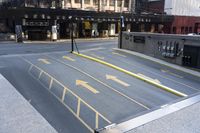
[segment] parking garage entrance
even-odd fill
[[[195,68],[200,68],[200,47],[194,46],[185,45],[184,47],[184,51],[183,64],[185,66],[187,66]]]

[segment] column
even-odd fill
[[[93,6],[94,6],[93,1],[94,0],[90,0],[90,5]]]
[[[114,11],[117,12],[117,0],[113,0],[115,1],[114,4]]]
[[[84,0],[81,0],[81,9],[84,10]]]
[[[71,0],[71,3],[70,4],[72,9],[74,6],[74,0]]]
[[[136,0],[129,0],[129,4],[128,8],[129,12],[134,12],[131,10],[135,10],[136,9],[131,9],[135,7],[131,5],[134,5],[135,1]]]
[[[102,0],[98,0],[98,11],[101,11],[102,7]]]
[[[121,7],[121,12],[125,11],[124,10],[124,0],[122,0]]]

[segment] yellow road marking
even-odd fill
[[[96,113],[95,122],[95,128],[98,129],[99,128],[98,124],[99,126],[99,120],[98,113]]]
[[[129,75],[141,80],[157,87],[164,90],[169,92],[178,96],[185,97],[189,96],[188,95],[173,89],[166,86],[160,84],[153,81],[140,76],[134,73],[119,67],[104,61],[93,57],[82,54],[79,54],[75,52],[72,52],[76,55],[89,59],[93,61],[95,61],[99,63],[103,64],[117,70]]]
[[[60,60],[56,59],[52,57],[49,58],[51,58],[58,61],[59,62],[64,64],[69,67],[74,69],[85,75],[86,75],[92,79],[98,82],[111,90],[119,94],[132,102],[137,104],[148,110],[150,110],[150,108],[146,106],[132,98],[126,95],[110,86],[101,81],[89,74],[83,71],[82,70],[75,67],[71,65],[67,64],[64,62]]]
[[[33,65],[31,65],[28,71],[29,73],[33,67]]]
[[[40,73],[38,77],[38,79],[40,79],[42,75],[43,72],[41,70]]]
[[[64,100],[66,93],[67,89],[65,87],[63,91],[62,100],[60,101],[64,102]]]
[[[70,61],[74,61],[73,62],[76,60],[72,58],[67,56],[64,56],[61,58],[66,59]]]
[[[94,88],[88,84],[89,83],[81,80],[76,80],[76,84],[77,86],[81,86],[89,90],[93,93],[96,94],[100,92],[98,91]]]
[[[37,60],[45,64],[52,64],[46,59],[41,58]]]
[[[115,76],[111,75],[106,75],[106,79],[112,80],[126,87],[131,86],[129,84],[119,79]]]
[[[104,60],[105,58],[97,55],[95,54],[90,54],[93,56],[100,59]]]
[[[49,89],[51,89],[53,82],[53,78],[51,78],[49,86]]]
[[[116,52],[112,52],[113,55],[117,55],[123,57],[127,57],[124,55]]]
[[[137,74],[137,75],[145,78],[151,80],[160,84],[162,83],[157,79],[154,79],[140,73]]]
[[[110,124],[113,122],[110,121],[105,117],[97,111],[95,109],[82,99],[76,94],[64,85],[59,81],[52,76],[48,73],[43,70],[39,67],[35,65],[26,59],[22,57],[21,57],[22,59],[31,65],[32,68],[33,66],[44,73],[45,74],[50,77],[56,82],[62,86],[62,87],[66,88],[68,92],[69,92],[73,95],[78,99],[80,99],[81,104],[82,103],[96,113],[98,113],[99,116],[103,119]],[[83,119],[78,116],[77,115],[77,111],[76,113],[67,105],[62,102],[60,98],[55,95],[55,94],[50,91],[50,93],[51,93],[66,107],[80,122],[92,132],[94,131]],[[48,89],[45,85],[44,87],[47,89]],[[32,77],[35,78],[37,80],[34,76]],[[40,81],[39,82],[43,85]],[[30,74],[32,75],[31,72]]]
[[[77,116],[81,115],[80,114],[80,102],[81,104],[80,98],[78,98],[77,111]]]

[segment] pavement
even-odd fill
[[[65,43],[53,44],[9,44],[1,45],[0,54],[0,71],[8,80],[30,103],[51,125],[57,132],[73,133],[71,132],[82,133],[93,132],[94,129],[101,128],[114,123],[119,123],[134,117],[164,106],[174,101],[190,96],[199,92],[200,78],[190,74],[147,60],[143,60],[139,57],[112,49],[117,46],[117,40],[99,40],[91,42],[84,41],[77,44],[81,54],[100,60],[105,63],[102,63],[70,53],[70,43]],[[179,96],[159,86],[165,86],[166,88],[176,90],[186,95]],[[116,66],[121,69],[115,69],[109,66]],[[123,68],[126,72],[121,71]],[[112,65],[104,65],[108,63]]]
[[[40,132],[40,133],[44,132],[53,133],[57,133],[57,132],[41,115],[32,107],[28,101],[24,99],[24,98],[0,73],[0,92],[1,96],[0,99],[1,103],[0,106],[0,132],[3,133],[9,133],[13,132],[18,133],[23,133],[27,132],[32,133],[36,133]]]
[[[162,107],[148,112],[144,114],[128,120],[117,124],[113,124],[108,126],[103,129],[98,130],[97,133],[149,133],[150,132],[159,133],[199,133],[199,125],[200,119],[199,115],[200,111],[199,109],[200,101],[200,95],[196,94],[188,98],[177,101],[173,103],[171,103]]]
[[[200,118],[199,112],[200,114],[200,102],[197,103],[181,110],[165,116],[161,118],[148,123],[138,127],[134,129],[127,132],[128,133],[151,133],[149,132],[158,133],[198,133],[200,132],[199,128]]]

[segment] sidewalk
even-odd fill
[[[200,102],[188,107],[181,110],[165,116],[159,119],[155,120],[151,122],[136,128],[126,133],[200,133]]]
[[[200,72],[193,70],[185,68],[185,67],[174,64],[164,61],[160,59],[154,58],[140,53],[128,50],[116,48],[114,48],[114,50],[123,52],[139,57],[144,59],[149,60],[162,65],[169,67],[176,70],[182,71],[189,74],[194,75],[192,76],[200,77]]]
[[[121,123],[111,125],[99,130],[97,133],[200,133],[200,94],[198,94],[186,99],[174,103],[168,104],[152,111],[139,115],[132,119],[130,119]]]
[[[39,114],[24,98],[0,73],[0,133],[56,133],[56,130]]]

